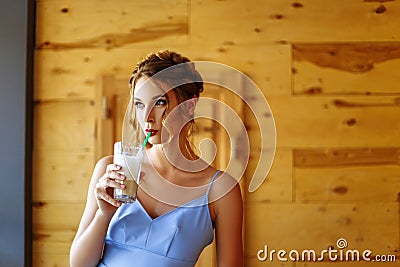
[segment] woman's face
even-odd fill
[[[150,131],[151,135],[148,141],[152,144],[159,144],[165,142],[165,138],[161,139],[163,128],[163,121],[171,110],[173,110],[178,104],[176,96],[173,90],[170,90],[166,93],[160,86],[156,86],[152,83],[148,82],[149,78],[145,77],[142,77],[137,80],[134,91],[134,103],[136,111],[136,116],[142,129],[146,136]],[[163,135],[164,138],[167,135]]]

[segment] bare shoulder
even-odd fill
[[[211,189],[210,196],[212,201],[216,201],[229,195],[231,196],[234,195],[241,196],[240,186],[239,184],[239,180],[238,180],[227,173],[221,171],[216,178],[213,184],[212,191]]]
[[[239,181],[227,173],[222,171],[215,180],[211,189],[209,197],[210,202],[213,203],[214,208],[217,215],[219,213],[223,210],[228,210],[237,209],[242,210],[242,198],[240,186]]]
[[[104,167],[108,165],[109,164],[113,163],[113,156],[111,155],[103,157],[99,160],[98,161],[96,164],[96,168],[99,167]]]
[[[215,212],[214,223],[216,240],[217,254],[217,266],[243,266],[243,242],[242,238],[243,220],[243,205],[240,188],[238,180],[226,173],[222,173],[215,181],[214,194],[218,194],[213,198],[217,198],[213,204]]]
[[[98,178],[99,177],[104,174],[105,170],[106,172],[107,165],[113,163],[113,157],[112,155],[110,156],[106,156],[100,159],[96,164],[93,172],[93,176],[92,179],[96,177]]]

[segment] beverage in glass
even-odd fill
[[[119,188],[114,188],[114,199],[124,203],[133,203],[136,199],[137,191],[139,180],[143,155],[143,146],[139,144],[135,145],[124,145],[120,142],[116,142],[114,145],[114,163],[120,165],[122,168],[120,172],[124,174],[126,178],[124,181],[120,181],[126,186],[123,189]]]

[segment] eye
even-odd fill
[[[163,106],[167,105],[167,101],[164,99],[160,99],[156,101],[155,106]]]
[[[135,105],[137,109],[143,109],[144,108],[144,104],[138,101],[135,101],[134,104]]]

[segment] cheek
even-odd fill
[[[176,131],[183,128],[185,124],[189,121],[187,117],[183,116],[181,110],[177,108],[173,112],[169,113],[166,119],[167,126],[168,125],[169,125]]]
[[[162,120],[165,114],[166,108],[164,107],[157,107],[159,108],[154,108],[153,113],[156,118],[160,120],[161,118]]]

